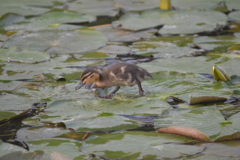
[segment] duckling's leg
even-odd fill
[[[120,86],[116,86],[116,87],[109,95],[103,96],[98,96],[101,98],[111,99],[114,94],[120,89]]]
[[[138,88],[139,90],[139,95],[135,98],[143,96],[143,92],[144,92],[141,85],[141,82],[137,81]]]

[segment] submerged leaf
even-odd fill
[[[169,126],[171,127],[163,128],[159,129],[158,131],[166,133],[174,134],[190,137],[196,139],[207,141],[211,141],[209,137],[208,137],[200,131],[196,129],[191,127],[181,126]]]

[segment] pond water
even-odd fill
[[[236,160],[240,158],[240,119],[239,92],[240,82],[240,7],[239,0],[226,0],[224,4],[219,0],[199,0],[195,2],[187,0],[171,0],[175,10],[159,10],[159,0],[86,0],[67,1],[63,0],[21,1],[14,0],[7,2],[0,0],[1,4],[0,9],[0,123],[0,160],[9,159],[56,159],[71,160],[130,159],[196,159],[203,160],[207,159]],[[138,93],[138,86],[124,86],[110,99],[99,98],[98,95],[103,95],[111,92],[114,88],[89,89],[83,88],[75,90],[82,72],[90,66],[105,68],[112,64],[119,62],[133,63],[147,70],[153,77],[142,82],[144,97],[134,98]],[[20,121],[15,119],[37,102],[48,102],[45,111],[23,118],[23,127],[19,127]],[[212,68],[214,64],[223,69],[222,75],[227,74],[230,78],[229,82],[217,81],[213,78]]]

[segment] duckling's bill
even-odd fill
[[[84,86],[85,86],[85,89],[88,89],[97,88],[95,84],[96,83],[89,83],[87,84],[80,82],[78,86],[75,87],[75,90],[77,90]]]
[[[78,84],[79,85],[75,87],[75,90],[77,90],[84,86],[86,84],[81,82]]]

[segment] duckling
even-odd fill
[[[103,96],[98,96],[101,98],[111,99],[114,94],[120,89],[120,86],[132,86],[136,84],[138,85],[139,93],[140,94],[136,97],[140,97],[143,96],[143,92],[144,92],[141,85],[141,82],[146,79],[153,79],[150,73],[149,73],[144,69],[140,67],[133,64],[127,63],[116,63],[112,65],[105,69],[100,69],[96,67],[91,67],[85,70],[82,74],[80,80],[81,80],[79,84],[75,89],[77,90],[79,89],[86,84],[91,84],[90,88],[100,88],[105,87],[116,86],[116,87],[109,95]]]

